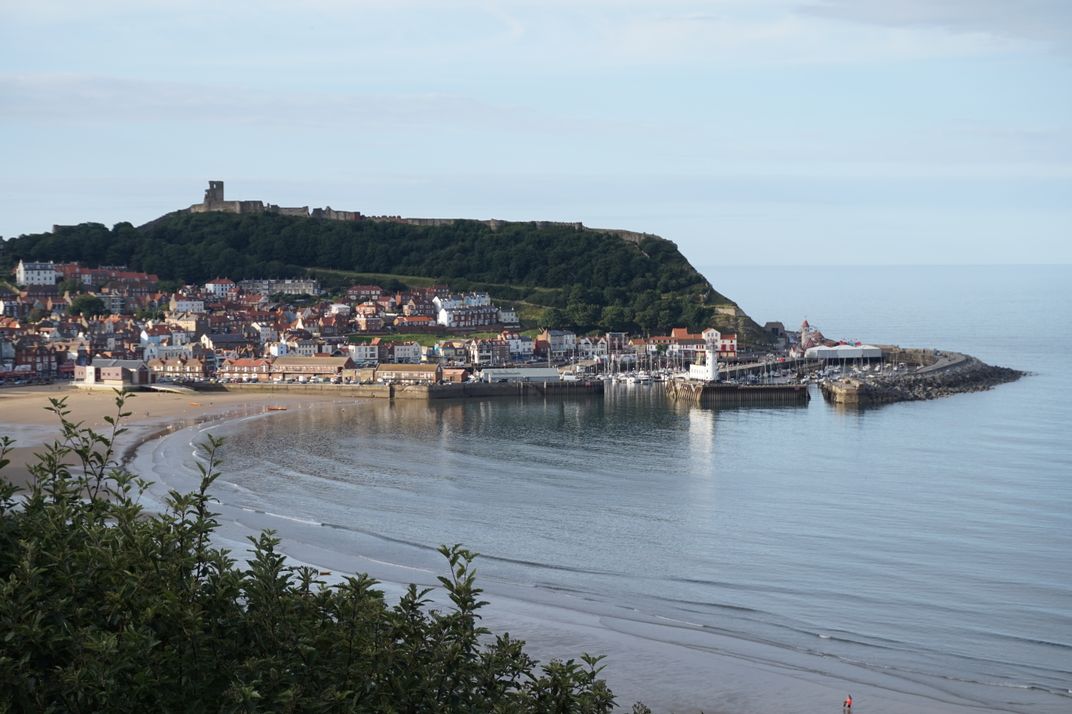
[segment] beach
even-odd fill
[[[105,390],[83,390],[62,385],[4,388],[0,392],[0,435],[14,439],[15,448],[7,455],[11,462],[1,473],[9,481],[22,485],[30,478],[27,466],[35,461],[35,454],[60,436],[60,420],[49,410],[52,399],[64,399],[69,421],[81,423],[103,434],[111,433],[111,427],[104,418],[117,416],[116,393]],[[185,394],[158,392],[128,393],[123,410],[131,413],[120,422],[127,431],[117,438],[116,453],[122,459],[128,458],[136,447],[146,440],[194,425],[263,413],[270,407],[294,408],[303,405],[341,401],[334,395],[280,393],[276,394],[234,393],[221,391]]]

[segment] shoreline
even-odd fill
[[[496,633],[506,632],[527,642],[530,655],[543,662],[556,658],[576,658],[583,652],[606,655],[606,679],[626,711],[637,700],[660,712],[734,714],[765,710],[804,714],[838,705],[848,689],[875,711],[903,714],[925,711],[946,714],[993,711],[993,707],[975,704],[929,683],[916,682],[849,662],[674,619],[624,603],[554,590],[531,584],[485,578],[479,583],[489,604],[482,612],[482,623]],[[376,579],[390,601],[401,595],[409,583],[433,589],[429,596],[431,607],[448,609],[451,605],[437,580],[446,566],[430,551],[427,558],[408,557],[385,537],[296,516],[274,506],[242,507],[228,501],[225,468],[214,507],[221,525],[213,540],[239,558],[250,549],[246,537],[271,528],[281,539],[280,550],[292,565],[312,565],[330,585],[350,574],[365,573]],[[197,428],[193,425],[148,443],[138,454],[138,472],[154,481],[158,491],[148,495],[154,499],[169,488],[188,488],[192,473],[176,473],[172,484],[145,470],[174,463],[174,456],[187,454]]]
[[[534,656],[543,661],[555,656],[574,657],[585,651],[607,655],[607,680],[626,709],[638,699],[661,711],[737,714],[754,711],[809,712],[833,709],[849,689],[862,707],[896,714],[923,711],[946,713],[993,711],[999,707],[975,704],[921,682],[914,683],[847,663],[665,618],[612,601],[594,602],[515,583],[481,582],[491,603],[484,612],[484,623],[496,632],[506,631],[529,642]],[[171,486],[153,466],[158,465],[179,481],[191,475],[174,466],[171,452],[188,455],[188,440],[206,423],[235,423],[267,413],[268,404],[321,408],[319,404],[363,402],[332,397],[236,394],[234,399],[220,399],[221,393],[199,395],[212,409],[191,409],[190,395],[170,395],[166,402],[156,394],[140,395],[127,404],[132,413],[117,454],[141,476],[156,483],[147,496],[154,500]],[[355,548],[323,524],[297,521],[285,514],[252,511],[227,504],[225,497],[216,509],[224,514],[217,537],[239,557],[246,549],[245,536],[268,527],[278,530],[283,542],[280,549],[294,562],[308,563],[337,576],[364,571],[380,580],[389,597],[410,582],[433,586],[442,570],[427,570],[392,561],[391,553],[374,534],[359,538],[364,548]],[[8,394],[0,394],[0,406],[41,407],[57,392],[46,388],[22,396],[25,402],[7,401]],[[106,394],[92,402],[95,418],[114,411],[114,395]],[[24,431],[43,428],[55,418],[41,409]],[[435,607],[450,606],[439,590],[433,599]],[[88,401],[74,417],[90,413]],[[2,472],[10,477],[11,465]]]
[[[145,444],[192,426],[270,411],[269,406],[297,407],[308,403],[328,403],[349,401],[341,394],[236,393],[220,391],[189,394],[154,392],[130,392],[123,408],[131,414],[120,422],[126,431],[119,435],[114,446],[116,463],[127,466]],[[0,420],[0,434],[14,438],[14,448],[8,455],[10,462],[1,473],[5,478],[19,486],[26,485],[30,475],[27,467],[36,460],[35,454],[53,442],[60,435],[58,418],[48,411],[49,399],[66,398],[69,420],[81,423],[99,432],[110,431],[111,427],[103,418],[117,415],[114,392],[81,390],[73,387],[44,386],[0,389],[0,408],[4,415]]]

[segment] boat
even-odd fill
[[[267,407],[267,411],[286,411],[288,407],[279,405],[270,405]]]

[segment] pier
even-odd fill
[[[689,381],[671,381],[666,383],[665,390],[670,398],[707,406],[789,406],[806,405],[811,399],[806,385],[747,385]]]
[[[906,401],[926,400],[954,394],[986,390],[996,385],[1016,380],[1024,374],[1020,371],[1002,367],[991,366],[969,355],[953,352],[933,350],[906,350],[891,348],[886,354],[888,359],[910,360],[919,366],[908,371],[882,374],[867,374],[822,382],[820,387],[825,399],[835,405],[864,406]]]

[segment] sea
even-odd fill
[[[381,579],[390,596],[408,581],[433,586],[446,569],[438,545],[459,543],[480,554],[476,562],[491,627],[524,637],[540,660],[591,652],[607,654],[605,675],[625,707],[640,699],[656,711],[783,712],[840,711],[841,697],[852,692],[859,712],[1072,712],[1072,333],[1071,266],[798,267],[737,266],[701,270],[758,322],[780,321],[793,330],[805,319],[831,338],[956,350],[1029,373],[1024,379],[983,392],[863,409],[828,405],[816,391],[807,406],[717,409],[674,403],[656,386],[618,386],[600,398],[507,398],[439,403],[350,400],[267,414],[254,411],[218,424],[200,425],[145,445],[135,463],[163,488],[189,488],[195,481],[196,445],[206,431],[225,437],[223,475],[216,485],[221,541],[241,554],[246,536],[271,527],[295,562],[313,563],[329,579],[360,570]]]

